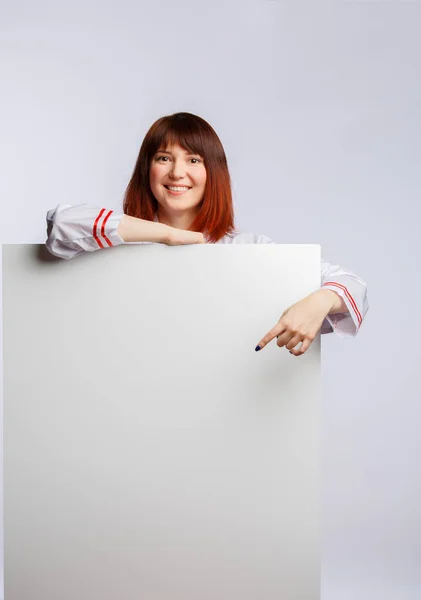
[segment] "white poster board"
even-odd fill
[[[5,600],[317,600],[320,586],[319,510],[319,455],[320,336],[303,356],[296,358],[274,341],[258,353],[255,346],[288,306],[320,287],[320,247],[316,245],[200,245],[176,248],[157,245],[127,245],[64,261],[45,256],[41,246],[3,245]]]

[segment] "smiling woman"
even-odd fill
[[[225,152],[220,140],[213,128],[201,117],[188,113],[177,113],[158,119],[151,127],[143,140],[132,176],[126,189],[122,214],[96,206],[60,204],[47,213],[47,247],[51,253],[65,259],[73,258],[79,254],[131,242],[176,245],[203,243],[244,244],[276,243],[265,236],[252,233],[242,233],[235,229],[230,177]],[[352,337],[356,335],[368,310],[367,290],[365,282],[349,270],[322,260],[320,289],[285,310],[278,322],[258,343],[255,350],[260,350],[276,336],[278,346],[284,346],[297,356],[301,355],[308,349],[318,332],[329,333],[333,331],[340,337]],[[300,350],[294,349],[301,342]]]
[[[126,190],[123,208],[125,214],[151,221],[157,218],[160,222],[175,228],[203,233],[209,242],[216,242],[234,231],[234,219],[230,177],[225,152],[221,142],[213,128],[203,118],[187,113],[176,114],[158,119],[147,132],[141,146],[132,177]],[[168,186],[189,186],[188,193],[171,193]]]

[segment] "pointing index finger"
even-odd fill
[[[258,351],[262,349],[271,341],[281,332],[282,328],[278,324],[272,328],[259,342],[254,351]]]

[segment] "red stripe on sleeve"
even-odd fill
[[[105,208],[102,208],[97,217],[94,223],[93,230],[93,236],[97,243],[100,248],[104,248],[104,247],[97,234],[97,225],[102,215],[105,211]]]
[[[350,302],[358,319],[359,325],[361,325],[362,319],[362,317],[359,311],[355,301],[351,295],[346,287],[336,282],[325,282],[322,287],[328,285],[335,286],[343,290],[344,291],[346,296]]]
[[[108,246],[112,247],[113,246],[111,242],[105,234],[105,225],[108,219],[113,212],[111,209],[107,214],[103,221],[101,232],[102,237],[105,239],[108,245]]]

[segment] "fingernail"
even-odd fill
[[[255,351],[257,351],[261,350],[261,346],[259,344],[257,347],[256,345]]]

